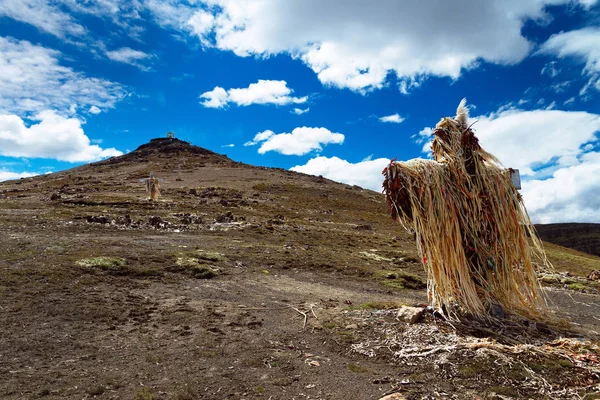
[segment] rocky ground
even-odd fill
[[[547,325],[510,317],[488,326],[474,321],[451,325],[426,309],[425,276],[411,236],[390,220],[381,194],[289,171],[248,166],[179,141],[156,140],[127,155],[64,172],[0,184],[0,390],[0,399],[48,399],[377,399],[394,392],[407,399],[508,399],[600,399],[599,333],[600,323],[598,283],[585,277],[600,266],[600,258],[554,246],[550,254],[557,271],[539,271],[547,291],[554,319],[563,323]],[[151,170],[161,181],[162,193],[158,202],[147,202],[143,182]],[[410,324],[398,316],[399,307],[420,306],[418,322]]]

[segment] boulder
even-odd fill
[[[425,311],[425,308],[419,307],[402,306],[398,311],[397,315],[397,319],[412,324],[416,323],[420,321]]]

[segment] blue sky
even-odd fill
[[[535,222],[600,221],[600,8],[595,0],[568,1],[554,0],[461,0],[406,2],[383,0],[375,3],[362,0],[261,0],[251,1],[229,0],[110,0],[83,2],[72,0],[3,0],[0,4],[0,180],[58,171],[132,150],[147,141],[173,131],[176,137],[250,164],[292,169],[378,190],[381,185],[381,171],[390,158],[402,160],[426,156],[430,130],[443,116],[452,116],[461,98],[467,97],[476,132],[485,148],[498,156],[505,165],[521,169],[525,202]]]

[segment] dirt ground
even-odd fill
[[[600,300],[597,283],[584,280],[585,273],[600,268],[600,259],[580,253],[574,269],[544,273],[553,315],[571,322],[568,328],[509,318],[489,327],[477,323],[451,324],[426,313],[423,322],[410,325],[395,318],[400,305],[426,304],[425,276],[411,236],[388,218],[382,194],[284,170],[251,167],[178,141],[158,140],[124,156],[50,175],[0,184],[0,399],[35,399],[378,399],[388,393],[400,393],[407,399],[598,399],[600,390]],[[162,194],[158,202],[148,202],[142,181],[152,171],[161,181]]]

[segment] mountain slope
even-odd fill
[[[479,347],[482,335],[508,348],[518,340],[540,347],[559,338],[546,326],[513,322],[495,332],[466,325],[456,327],[426,315],[422,324],[409,325],[397,319],[396,307],[426,302],[425,277],[412,236],[389,218],[382,194],[321,178],[279,169],[250,166],[178,140],[157,139],[128,154],[54,174],[0,183],[0,312],[3,319],[0,328],[0,398],[18,398],[253,399],[325,398],[330,399],[377,399],[387,392],[400,391],[408,399],[438,396],[442,391],[463,398],[506,396],[532,398],[572,398],[590,392],[589,381],[596,378],[580,360],[574,369],[564,362],[564,357],[525,354],[519,346],[501,358]],[[555,288],[548,292],[559,315],[574,320],[585,334],[600,330],[599,322],[590,317],[590,307],[600,307],[598,295],[561,288],[574,282],[549,275],[544,278]],[[576,253],[591,264],[578,263],[582,258],[562,258],[559,270],[582,274],[591,269],[596,258]],[[161,195],[158,202],[148,202],[142,180],[151,172],[160,179]],[[405,352],[416,351],[433,351],[419,358]],[[555,246],[559,257],[567,251]],[[557,390],[549,394],[547,381]]]
[[[536,229],[540,237],[544,240],[551,243],[570,248],[593,255],[600,256],[600,224],[586,223],[561,223],[557,224],[542,224],[536,225]]]

